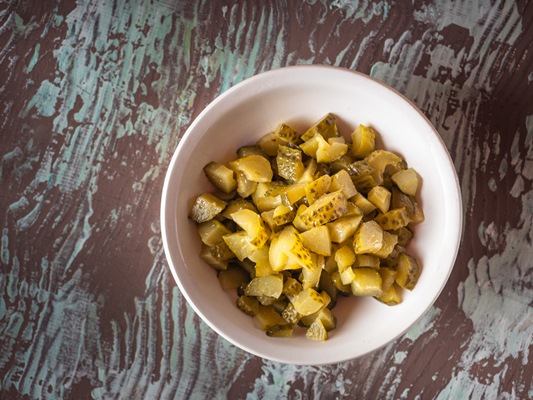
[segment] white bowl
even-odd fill
[[[209,104],[190,126],[181,140],[169,166],[164,185],[161,208],[162,237],[169,266],[181,291],[196,313],[215,331],[234,345],[263,358],[291,364],[314,365],[334,363],[358,357],[380,348],[401,335],[421,317],[435,301],[443,289],[455,262],[462,231],[462,205],[459,185],[453,163],[439,135],[422,113],[402,95],[383,84],[365,75],[340,68],[320,66],[293,66],[279,69],[260,74],[237,84]],[[382,140],[377,146],[401,154],[423,179],[419,196],[427,220],[415,228],[415,237],[408,250],[422,263],[423,271],[414,292],[403,291],[403,303],[390,308],[371,298],[341,298],[333,310],[339,322],[326,342],[315,342],[306,338],[303,330],[291,338],[272,338],[256,327],[254,321],[235,306],[233,297],[220,288],[215,271],[199,259],[200,242],[194,222],[187,218],[192,199],[201,193],[214,190],[201,169],[210,161],[227,161],[236,158],[235,150],[240,146],[252,144],[283,121],[301,132],[330,111],[337,116],[340,131],[346,135],[359,124],[369,124],[378,130]]]

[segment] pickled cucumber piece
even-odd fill
[[[331,177],[328,175],[324,175],[319,178],[309,183],[305,186],[305,191],[307,200],[309,205],[313,204],[316,200],[326,193],[327,193],[331,183]]]
[[[216,259],[225,261],[228,260],[235,258],[235,254],[233,252],[229,247],[223,240],[215,245],[210,247],[210,251],[211,253]]]
[[[398,236],[387,231],[383,231],[383,239],[382,246],[378,251],[374,252],[375,255],[383,259],[388,257],[393,251],[398,241]]]
[[[239,287],[244,283],[248,283],[250,280],[248,273],[240,267],[235,265],[231,265],[225,270],[220,271],[218,274],[218,279],[221,286],[223,290],[237,289]]]
[[[302,280],[303,288],[305,289],[318,287],[318,283],[319,283],[322,270],[322,268],[315,268],[311,269],[303,268],[302,271]]]
[[[287,297],[291,298],[300,293],[303,289],[303,285],[297,280],[291,277],[290,277],[285,280],[283,287],[282,293],[286,295],[287,295]]]
[[[399,170],[405,167],[405,162],[402,158],[395,154],[389,151],[383,150],[376,150],[369,154],[365,159],[366,163],[373,169],[372,176],[376,185],[380,185],[383,181],[383,175],[386,169],[390,168],[394,170]]]
[[[269,160],[262,156],[254,154],[240,158],[236,160],[229,162],[229,167],[235,171],[239,171],[243,173],[247,180],[255,182],[270,182],[273,176],[273,172]]]
[[[330,274],[331,280],[335,287],[342,293],[350,293],[351,291],[351,286],[349,285],[343,284],[339,271],[335,271]]]
[[[266,330],[266,332],[267,336],[272,337],[291,337],[293,333],[293,326],[286,324],[284,325],[276,325]]]
[[[226,193],[229,193],[237,189],[237,183],[234,176],[234,171],[222,164],[214,161],[207,164],[204,168],[204,172],[210,181],[219,189]]]
[[[417,190],[418,186],[418,176],[416,172],[413,168],[407,168],[409,169],[402,170],[391,176],[392,181],[396,184],[401,191],[407,194],[412,196],[416,195]]]
[[[354,252],[349,246],[345,245],[338,249],[335,253],[334,258],[340,272],[350,267],[354,264],[356,257]]]
[[[280,234],[278,238],[277,245],[280,246],[282,252],[287,255],[290,261],[308,269],[314,269],[315,266],[310,252],[303,244],[296,229],[291,226],[287,226]]]
[[[264,157],[268,157],[268,156],[259,145],[254,145],[252,146],[243,146],[238,149],[237,150],[237,156],[240,158],[245,157],[251,155],[259,155]]]
[[[265,306],[259,303],[258,307],[258,311],[255,316],[258,322],[260,323],[262,330],[266,331],[277,325],[281,325],[286,323],[280,315],[275,310],[272,306]]]
[[[316,319],[311,325],[306,332],[306,337],[313,340],[318,341],[326,341],[328,337],[327,331],[324,326],[321,320],[320,319]]]
[[[259,303],[257,299],[253,297],[246,296],[242,295],[244,296],[240,296],[237,300],[236,303],[239,309],[248,315],[252,317],[253,317],[258,313],[259,307]]]
[[[312,323],[317,320],[320,320],[327,332],[335,329],[337,322],[336,318],[333,314],[331,310],[326,307],[323,307],[317,312],[307,316],[302,317],[300,320],[301,324],[305,326],[311,326]]]
[[[293,297],[291,301],[295,309],[300,315],[304,316],[309,315],[313,313],[318,311],[325,304],[324,297],[313,288],[304,289]]]
[[[335,192],[326,194],[322,196],[304,211],[295,217],[295,224],[301,222],[302,226],[307,229],[323,225],[340,217],[347,211],[347,201],[341,190]]]
[[[349,174],[346,170],[341,170],[333,175],[331,179],[331,183],[328,190],[332,192],[339,190],[341,190],[346,198],[349,199],[357,194],[357,190]]]
[[[282,204],[275,208],[273,213],[273,217],[274,223],[278,226],[284,225],[290,222],[295,218],[296,212],[293,207],[284,205]]]
[[[376,132],[373,128],[363,125],[359,125],[351,134],[352,143],[351,148],[351,153],[354,157],[361,158],[365,157],[375,150],[375,142]]]
[[[356,256],[356,260],[354,264],[354,267],[367,267],[376,269],[380,269],[380,260],[378,256],[371,254],[357,254]]]
[[[279,146],[276,158],[277,167],[278,175],[285,179],[289,180],[296,181],[301,177],[305,169],[302,160],[302,153],[299,149],[295,149],[284,146]]]
[[[409,224],[410,220],[407,210],[403,207],[399,209],[392,209],[389,211],[379,215],[374,219],[383,229],[388,230],[397,230],[405,227]]]
[[[198,232],[203,243],[209,246],[213,246],[217,244],[223,240],[223,236],[232,232],[224,225],[216,219],[212,219],[198,225]]]
[[[280,297],[283,289],[283,276],[279,273],[277,274],[257,277],[251,280],[248,284],[245,289],[245,295],[257,297],[258,296],[266,296],[271,297],[276,299]]]
[[[301,316],[295,309],[292,303],[289,303],[286,307],[282,312],[281,314],[282,318],[290,324],[294,325],[298,323],[301,317]]]
[[[300,233],[300,237],[305,247],[311,251],[320,255],[328,256],[331,255],[331,246],[330,231],[326,225],[321,225],[323,226],[316,227]]]
[[[266,245],[260,248],[259,248],[251,254],[249,255],[249,259],[255,263],[254,269],[255,273],[255,276],[259,277],[262,276],[271,275],[276,273],[270,264],[269,257],[269,246]]]
[[[341,282],[345,285],[350,285],[353,281],[355,279],[355,275],[352,267],[348,267],[341,271],[339,273],[341,280]]]
[[[347,153],[348,149],[348,145],[340,141],[336,141],[332,139],[329,139],[328,142],[322,139],[318,138],[318,145],[316,153],[316,158],[318,163],[330,163],[334,161],[339,159]]]
[[[375,253],[379,251],[383,245],[383,230],[376,222],[372,220],[372,221],[363,222],[359,227],[354,236],[354,240],[353,244],[354,248],[356,254],[369,253]]]
[[[288,185],[283,189],[282,194],[286,199],[289,205],[293,205],[300,200],[306,195],[305,188],[307,184],[306,182],[300,182]]]
[[[318,164],[316,160],[317,159],[311,158],[305,163],[305,169],[302,175],[298,181],[300,183],[308,183],[312,181],[317,177],[318,165]]]
[[[397,273],[396,269],[385,267],[379,269],[379,273],[382,279],[382,288],[385,292],[386,291],[394,284],[396,277]]]
[[[391,192],[382,186],[379,185],[374,187],[369,191],[367,196],[368,200],[374,204],[382,213],[386,213],[390,208],[391,196]]]
[[[248,179],[245,174],[241,171],[236,171],[237,192],[243,199],[253,194],[257,186],[257,182]]]
[[[279,124],[275,131],[275,135],[289,142],[294,144],[298,144],[300,141],[300,135],[297,133],[298,132],[288,125],[284,123],[280,123],[282,124]]]
[[[259,247],[263,246],[269,238],[269,234],[264,223],[259,214],[255,212],[248,209],[242,209],[231,214],[231,219],[245,231],[250,239],[250,243],[254,246]]]
[[[354,268],[352,271],[354,275],[354,279],[351,283],[351,287],[352,293],[356,296],[368,296],[379,297],[383,294],[382,285],[382,279],[379,273],[376,269],[370,268]]]
[[[401,302],[401,298],[397,289],[397,286],[394,284],[387,289],[383,291],[382,295],[374,297],[381,302],[390,306],[393,306],[398,304]]]
[[[366,215],[376,210],[376,206],[370,202],[367,198],[360,193],[356,193],[352,198],[351,200],[359,209],[361,211],[363,215]]]
[[[327,224],[330,236],[332,242],[341,243],[347,240],[354,235],[358,228],[362,220],[362,215],[351,215],[339,218],[336,220]]]
[[[220,259],[216,258],[211,251],[211,247],[204,244],[202,244],[201,253],[200,251],[200,256],[205,262],[216,270],[224,270],[228,268],[228,260]]]
[[[223,236],[224,241],[239,260],[241,261],[248,257],[257,250],[257,246],[253,245],[249,236],[246,231],[238,231],[233,233]]]
[[[247,209],[253,211],[257,213],[258,211],[254,204],[250,201],[239,197],[239,198],[230,201],[225,208],[219,215],[227,219],[232,219],[231,216],[232,213],[239,211],[243,209]]]
[[[276,156],[278,149],[280,145],[286,145],[290,142],[284,138],[278,136],[274,131],[263,136],[256,144],[269,156]]]
[[[400,286],[404,288],[409,290],[413,290],[416,285],[421,274],[422,270],[420,266],[415,258],[405,253],[402,253],[399,258],[397,268],[396,283]]]
[[[273,237],[271,240],[269,250],[269,262],[271,266],[274,271],[279,271],[283,270],[286,265],[288,261],[288,255],[284,252],[284,248],[279,241],[279,237]]]
[[[326,140],[333,137],[338,137],[339,135],[336,123],[336,119],[334,115],[330,113],[328,113],[310,128],[301,136],[301,140],[306,141],[318,134],[319,135]]]
[[[190,218],[194,220],[195,222],[200,223],[208,221],[212,219],[220,213],[226,207],[227,203],[219,199],[210,193],[204,193],[197,197],[192,207],[190,214]]]
[[[398,245],[405,247],[408,245],[413,237],[413,232],[407,227],[403,227],[394,232],[398,235]]]

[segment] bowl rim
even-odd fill
[[[195,117],[181,137],[167,168],[163,186],[160,208],[160,220],[161,234],[165,256],[170,270],[177,285],[188,304],[203,321],[220,336],[239,348],[259,357],[273,361],[295,365],[326,365],[356,359],[383,348],[403,335],[426,314],[439,298],[447,283],[457,261],[457,257],[462,241],[464,226],[463,204],[461,188],[457,172],[452,158],[444,141],[432,123],[418,107],[402,93],[382,82],[364,73],[337,66],[317,64],[302,64],[282,67],[259,73],[236,84],[218,95]],[[446,157],[446,168],[453,173],[454,183],[453,192],[454,196],[451,200],[451,209],[456,227],[454,231],[456,240],[453,246],[452,262],[446,273],[441,285],[423,312],[406,328],[400,331],[396,335],[377,347],[372,348],[355,356],[348,354],[342,357],[324,362],[309,363],[275,357],[245,345],[222,331],[205,316],[191,298],[187,290],[184,286],[173,263],[168,239],[166,222],[167,198],[171,180],[171,176],[179,155],[185,145],[187,139],[192,133],[203,118],[207,114],[221,102],[234,93],[251,84],[278,74],[291,73],[301,69],[329,70],[335,72],[353,74],[377,84],[396,95],[420,116],[434,136]],[[183,254],[179,242],[173,244],[178,246],[178,251]]]

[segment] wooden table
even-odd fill
[[[279,1],[63,0],[4,0],[0,2],[0,212],[2,217],[0,287],[0,399],[36,398],[213,399],[226,398],[423,399],[525,399],[533,396],[533,3],[529,1]],[[340,66],[366,73],[400,91],[417,105],[434,124],[450,151],[462,185],[465,225],[461,248],[450,280],[434,306],[401,339],[370,355],[350,362],[319,367],[299,367],[261,360],[227,343],[198,318],[185,301],[172,278],[164,256],[160,234],[159,206],[165,170],[182,134],[195,117],[211,101],[234,84],[257,73],[289,65],[314,63]]]

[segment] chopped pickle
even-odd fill
[[[313,340],[318,341],[326,341],[328,337],[327,331],[322,322],[320,319],[316,319],[311,325],[306,332],[306,337]]]
[[[256,142],[237,149],[237,158],[226,162],[213,161],[204,166],[204,172],[215,189],[196,198],[188,216],[197,223],[201,246],[200,257],[216,271],[222,289],[237,291],[237,308],[256,318],[262,330],[270,337],[291,337],[295,328],[306,327],[306,337],[322,342],[337,324],[333,309],[342,296],[370,296],[387,305],[400,304],[402,289],[413,290],[422,270],[416,259],[405,252],[413,236],[412,226],[424,220],[424,214],[416,196],[420,182],[418,174],[397,154],[376,148],[377,131],[361,124],[350,134],[350,143],[339,133],[334,114],[327,114],[301,135],[284,122]]]
[[[242,172],[247,180],[255,182],[270,182],[273,176],[273,172],[269,160],[262,156],[253,153],[252,155],[246,156],[230,162],[229,165],[233,170]]]
[[[305,141],[313,137],[317,134],[326,139],[334,137],[338,137],[339,135],[336,123],[336,119],[334,115],[329,113],[317,122],[302,135],[301,140]]]
[[[379,273],[376,269],[370,268],[354,268],[352,271],[354,275],[354,279],[351,283],[351,287],[352,293],[356,296],[372,296],[377,297],[381,296],[383,292],[382,285],[382,279]]]
[[[332,179],[329,175],[324,175],[309,183],[305,187],[305,191],[307,200],[309,205],[313,204],[318,198],[327,193],[330,187]]]
[[[293,326],[285,324],[286,325],[276,325],[272,327],[266,331],[266,334],[271,337],[291,337],[293,333]]]
[[[403,207],[398,209],[393,209],[377,216],[374,220],[385,230],[397,230],[407,226],[409,224],[410,220],[409,216],[406,209]]]
[[[304,166],[302,162],[302,153],[299,149],[295,149],[284,146],[279,146],[278,151],[276,158],[278,173],[278,175],[285,179],[295,181],[300,178],[304,171]]]
[[[219,199],[210,193],[204,193],[196,198],[191,210],[190,214],[190,218],[194,220],[195,222],[200,223],[208,221],[212,219],[222,211],[226,207],[227,203]]]
[[[303,290],[293,297],[291,301],[295,309],[300,315],[305,316],[317,312],[320,308],[324,306],[325,302],[323,297],[316,290],[311,288],[303,289]]]
[[[369,201],[373,203],[382,213],[386,213],[389,209],[391,200],[391,192],[384,187],[379,185],[377,185],[371,189],[368,193],[367,197]]]
[[[396,184],[401,191],[408,195],[414,196],[416,194],[418,186],[418,176],[416,172],[413,168],[407,168],[409,169],[401,170],[395,174],[391,176],[392,181]]]
[[[245,289],[245,295],[250,296],[265,296],[272,297],[276,299],[281,295],[283,288],[283,279],[282,275],[278,273],[278,274],[257,277],[251,280],[248,284]]]
[[[251,201],[240,198],[236,198],[238,199],[231,200],[220,214],[224,218],[228,219],[232,219],[231,216],[232,213],[245,209],[251,210],[255,212],[259,212],[255,206]]]
[[[204,172],[211,182],[219,189],[226,193],[229,193],[237,189],[237,183],[234,176],[235,174],[233,170],[222,164],[214,161],[207,164],[204,168]]]
[[[248,315],[253,317],[254,316],[258,313],[259,307],[259,303],[257,299],[253,297],[245,296],[243,295],[238,298],[236,302],[238,308]]]
[[[354,249],[356,254],[369,253],[375,253],[379,251],[383,245],[383,229],[376,222],[372,220],[372,221],[363,222],[359,227],[354,236]]]
[[[368,267],[378,269],[380,268],[380,260],[378,256],[371,254],[357,254],[355,264],[354,262],[354,267]]]
[[[341,243],[347,240],[354,235],[359,225],[362,220],[362,215],[348,215],[331,222],[326,225],[329,231],[331,240],[332,242]]]
[[[348,172],[343,169],[338,172],[332,176],[331,183],[328,191],[335,192],[333,191],[341,190],[346,198],[349,199],[357,194],[357,190]]]
[[[331,255],[331,246],[330,231],[326,225],[321,225],[323,226],[316,227],[300,233],[300,237],[305,247],[311,251],[317,254],[327,256]]]
[[[257,247],[252,244],[249,236],[246,231],[238,231],[233,233],[223,236],[224,241],[239,260],[241,261],[248,257],[257,250]]]
[[[400,303],[401,302],[401,298],[398,292],[396,284],[392,284],[388,289],[384,290],[382,294],[379,296],[375,296],[375,298],[381,302],[390,306],[396,305]]]
[[[340,190],[335,192],[326,194],[322,196],[304,211],[295,217],[295,221],[299,220],[306,229],[323,225],[336,219],[342,216],[347,209],[347,202],[345,197]]]
[[[265,226],[264,222],[261,218],[260,215],[255,212],[248,209],[242,209],[231,214],[231,217],[235,223],[241,227],[247,234],[250,239],[250,243],[254,246],[259,247],[263,246],[267,241],[269,237],[269,234]]]
[[[257,319],[261,326],[263,331],[266,331],[275,326],[280,325],[286,323],[283,319],[280,314],[278,314],[272,306],[266,306],[259,303],[257,312],[254,317]]]
[[[225,270],[219,271],[218,275],[218,279],[221,286],[224,290],[235,289],[239,288],[243,283],[249,283],[249,275],[244,269],[239,266],[231,265]]]
[[[198,231],[201,239],[204,244],[211,247],[217,244],[223,240],[223,236],[232,232],[224,225],[216,219],[211,219],[211,220],[198,224]]]
[[[405,253],[402,253],[399,258],[397,268],[396,282],[400,286],[404,288],[409,290],[413,290],[417,283],[421,273],[421,268],[415,258]]]
[[[375,142],[376,132],[373,128],[363,125],[359,125],[351,134],[352,143],[351,148],[351,153],[354,157],[359,158],[363,158],[370,154],[371,152],[375,150]]]

